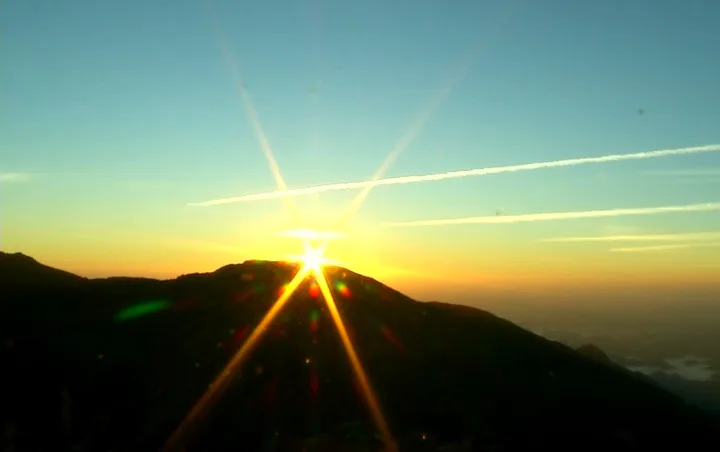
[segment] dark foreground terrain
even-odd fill
[[[0,253],[0,427],[0,451],[151,451],[159,449],[266,312],[298,267],[290,264],[256,261],[227,266],[209,274],[194,274],[167,281],[127,278],[90,280],[44,266],[24,255]],[[720,450],[717,418],[686,403],[655,384],[605,360],[600,350],[586,349],[581,353],[543,338],[484,311],[450,304],[417,302],[369,278],[338,268],[326,269],[341,312],[401,451],[448,450],[507,451],[589,451]],[[198,419],[186,445],[188,451],[377,450],[383,449],[333,324],[317,288],[309,279],[291,300],[215,407]]]

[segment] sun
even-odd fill
[[[286,231],[277,235],[288,237],[293,237],[300,240],[304,249],[304,254],[297,254],[285,255],[288,260],[302,263],[303,269],[308,271],[309,274],[321,274],[324,267],[328,265],[341,265],[341,261],[332,260],[325,257],[325,253],[331,241],[347,237],[345,233],[336,232],[318,231],[307,229],[298,229],[290,231]]]
[[[306,240],[303,243],[305,250],[305,255],[299,256],[301,261],[306,268],[310,270],[314,273],[321,272],[323,266],[329,262],[323,255],[323,251],[322,247],[316,249],[311,246]]]

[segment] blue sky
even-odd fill
[[[214,23],[205,0],[99,2],[90,0],[67,0],[60,2],[7,2],[3,4],[0,83],[0,174],[29,174],[27,179],[8,177],[1,183],[3,248],[22,251],[92,274],[101,257],[117,247],[118,267],[106,262],[102,271],[148,272],[153,260],[185,251],[158,248],[159,237],[243,247],[243,233],[274,228],[283,204],[274,201],[192,209],[186,203],[275,189],[275,185],[235,87],[237,82],[225,61],[217,35],[226,38],[289,186],[293,187],[368,179],[421,111],[457,72],[456,68],[475,50],[478,57],[386,175],[409,175],[720,143],[720,92],[717,88],[720,4],[712,1],[631,0],[534,2],[529,0],[501,1],[214,1],[218,20]],[[500,209],[511,214],[720,202],[720,152],[697,155],[524,172],[376,189],[360,212],[357,224],[486,215]],[[475,225],[386,231],[377,240],[376,260],[407,268],[397,255],[418,241],[437,251],[412,262],[465,258],[469,266],[480,252],[466,243],[529,241],[525,253],[538,253],[531,240],[549,235],[591,235],[613,230],[673,233],[720,230],[718,212],[500,226]],[[331,218],[353,194],[344,191],[301,199],[301,205],[318,218]],[[98,257],[78,261],[54,241],[75,233],[77,247],[98,250]],[[262,249],[249,247],[235,258],[221,254],[205,265],[252,257]],[[144,246],[157,247],[142,264],[121,253],[140,253]],[[167,272],[196,271],[191,262]]]

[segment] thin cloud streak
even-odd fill
[[[629,208],[566,212],[542,213],[507,216],[485,216],[448,219],[426,220],[386,223],[380,227],[397,227],[440,226],[466,224],[506,224],[530,222],[567,220],[576,219],[611,217],[639,215],[650,215],[670,213],[683,213],[716,211],[720,210],[720,202],[715,203],[707,203],[672,206],[637,208]]]
[[[609,252],[653,252],[674,250],[696,248],[720,247],[720,243],[703,243],[701,244],[693,243],[687,244],[677,244],[667,245],[647,246],[627,247],[611,248]]]
[[[703,240],[720,238],[720,232],[699,232],[695,233],[654,234],[620,235],[583,237],[564,237],[540,239],[538,242],[564,242],[568,243],[573,242],[634,242],[657,241],[682,241]]]
[[[190,203],[189,206],[210,206],[242,202],[247,202],[280,198],[291,196],[302,196],[331,191],[351,190],[384,185],[399,185],[487,175],[552,168],[576,166],[588,164],[616,162],[630,160],[640,160],[673,156],[688,155],[720,151],[720,143],[711,145],[659,150],[627,154],[615,154],[597,157],[589,157],[569,159],[505,166],[482,168],[412,176],[404,176],[365,181],[326,184],[297,189],[273,191],[212,200],[196,203]]]
[[[0,173],[0,183],[15,183],[28,181],[31,177],[31,175],[27,173],[11,172],[6,172],[4,173]]]

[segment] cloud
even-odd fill
[[[667,245],[645,246],[611,248],[609,252],[653,252],[675,250],[682,249],[716,247],[720,247],[720,242],[714,242],[712,243],[701,243],[673,244]]]
[[[350,190],[385,185],[396,185],[454,179],[476,176],[562,167],[566,167],[597,163],[605,163],[629,160],[637,160],[720,151],[720,144],[651,151],[628,154],[617,154],[598,157],[588,157],[505,166],[438,173],[424,175],[406,176],[356,182],[327,184],[297,189],[273,191],[219,199],[188,204],[192,206],[210,206],[224,204],[255,201],[306,195],[331,191]]]
[[[680,358],[671,358],[665,359],[663,365],[659,366],[653,365],[628,365],[628,369],[646,374],[652,376],[657,373],[664,373],[677,376],[687,380],[693,381],[704,382],[712,380],[716,373],[712,368],[708,359],[699,357],[688,356]]]
[[[9,172],[4,173],[0,172],[0,183],[12,183],[23,182],[28,181],[31,177],[31,175],[27,173]]]
[[[716,211],[720,210],[720,202],[671,206],[635,208],[627,208],[600,210],[542,213],[505,216],[489,216],[469,217],[449,219],[426,220],[385,223],[382,227],[438,226],[464,224],[501,224],[578,219],[627,216],[636,215],[652,215],[668,213],[680,213]]]
[[[646,234],[624,235],[590,236],[592,237],[564,237],[540,239],[539,242],[642,242],[649,241],[653,242],[658,241],[686,241],[716,239],[720,239],[720,232],[717,231],[713,232],[680,233],[668,234]]]

